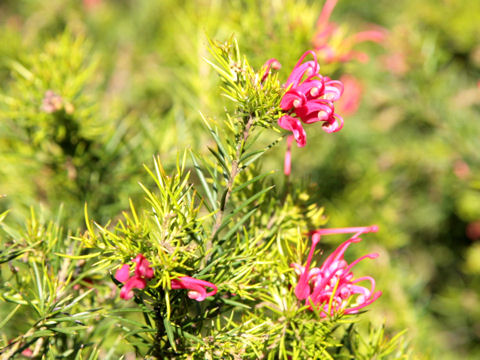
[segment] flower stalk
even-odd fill
[[[236,177],[239,172],[239,163],[244,151],[244,147],[248,138],[255,119],[253,116],[249,116],[249,117],[242,132],[242,135],[237,145],[236,150],[235,158],[232,162],[231,170],[228,177],[228,181],[226,186],[225,193],[221,202],[219,210],[216,217],[214,226],[212,230],[212,239],[207,242],[206,250],[207,254],[212,247],[212,241],[218,237],[218,230],[222,223],[223,217],[224,219],[225,210],[231,195]]]

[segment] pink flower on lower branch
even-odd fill
[[[148,261],[142,254],[138,254],[136,258],[132,261],[136,264],[135,273],[136,277],[142,277],[148,279],[149,279],[153,278],[154,274],[154,270],[149,266],[149,262]]]
[[[131,299],[134,294],[133,290],[136,289],[142,290],[146,288],[147,280],[154,278],[154,269],[150,267],[148,260],[141,254],[138,254],[134,260],[135,266],[134,275],[130,277],[130,266],[125,264],[115,272],[115,278],[116,280],[124,284],[120,292],[120,298],[127,300]],[[171,289],[188,289],[188,297],[202,302],[206,297],[215,295],[217,293],[217,289],[216,285],[206,281],[186,276],[171,280]],[[207,292],[206,288],[211,288],[213,291]]]
[[[132,276],[132,277],[128,279],[122,288],[120,292],[120,298],[125,299],[123,300],[128,300],[132,298],[134,294],[132,289],[137,289],[141,290],[145,289],[146,285],[146,279],[135,276]]]
[[[191,277],[185,276],[171,281],[171,289],[188,289],[188,297],[195,300],[199,301],[203,301],[207,297],[215,295],[217,292],[217,287],[212,283],[202,280],[196,279]],[[207,293],[206,289],[207,287],[213,290]]]
[[[130,278],[130,266],[126,264],[116,271],[115,275],[115,279],[124,284],[120,292],[120,298],[127,300],[131,299],[134,296],[133,289],[138,289],[142,290],[145,289],[147,281],[148,280],[154,277],[154,270],[149,266],[149,262],[142,254],[138,254],[133,261],[135,264],[135,268],[134,275]]]
[[[363,233],[375,232],[379,229],[377,226],[366,227],[345,228],[333,229],[320,229],[312,232],[312,244],[305,267],[295,263],[291,265],[299,276],[299,280],[295,290],[295,294],[299,300],[304,300],[309,307],[318,311],[322,317],[332,316],[336,313],[351,314],[356,313],[361,309],[375,301],[383,293],[379,291],[375,292],[375,282],[373,278],[368,276],[360,277],[355,279],[351,269],[360,261],[367,258],[373,259],[379,256],[375,253],[367,254],[348,264],[343,256],[350,244],[362,241],[358,236]],[[316,245],[320,240],[321,235],[336,234],[341,233],[355,233],[351,238],[340,245],[325,261],[321,267],[309,268]],[[369,288],[358,284],[363,282],[371,283]]]

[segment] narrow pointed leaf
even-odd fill
[[[222,223],[214,236],[215,236],[223,229],[227,226],[234,216],[244,209],[244,208],[267,192],[271,190],[274,186],[270,186],[254,195],[235,208],[233,212],[228,215],[223,219]]]
[[[218,210],[217,205],[212,193],[210,187],[207,182],[205,177],[203,171],[199,165],[196,158],[192,152],[191,153],[191,157],[194,164],[195,170],[200,180],[202,187],[203,188],[211,206],[213,210]]]
[[[169,320],[166,317],[163,322],[164,324],[168,339],[170,344],[175,351],[177,351],[172,327]]]

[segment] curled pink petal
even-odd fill
[[[128,280],[122,288],[120,294],[120,298],[127,300],[131,299],[133,296],[133,289],[144,289],[146,286],[146,281],[143,279],[136,276],[134,276],[129,279]]]
[[[323,99],[319,99],[315,100],[312,100],[303,106],[295,110],[295,114],[306,124],[311,124],[320,121],[327,121],[333,116],[334,110],[333,103],[327,100]]]
[[[135,275],[139,277],[143,277],[147,279],[150,279],[154,277],[154,270],[149,266],[149,262],[148,261],[142,254],[138,254],[134,260],[135,264],[136,262]]]
[[[316,54],[313,51],[309,50],[302,55],[292,71],[290,75],[285,84],[285,87],[293,86],[296,87],[303,80],[307,80],[311,77],[315,76],[318,72],[319,67]],[[308,61],[304,63],[303,62],[306,56],[310,55],[315,59],[312,61]]]
[[[268,60],[267,60],[263,67],[268,71],[269,71],[271,67],[272,69],[277,70],[281,69],[281,65],[279,61],[277,59],[273,58],[272,58]]]
[[[207,297],[212,296],[216,294],[218,289],[216,285],[212,283],[202,280],[197,279],[190,277],[186,276],[171,280],[171,289],[186,289],[191,290],[187,293],[189,297],[198,301],[203,301]],[[210,288],[213,290],[206,293],[206,288]]]
[[[307,100],[305,95],[297,90],[296,89],[292,89],[288,91],[287,91],[283,97],[282,98],[280,104],[281,109],[287,111],[285,110],[289,110],[293,108],[297,108],[301,106],[306,103]]]
[[[329,79],[325,81],[325,93],[324,98],[328,100],[333,102],[338,100],[342,95],[344,90],[344,87],[342,82],[338,80],[331,80]]]
[[[129,275],[130,269],[129,265],[125,264],[121,267],[121,268],[116,271],[115,276],[114,276],[117,281],[124,283],[129,279]]]
[[[323,78],[319,79],[313,79],[303,82],[296,87],[296,90],[300,93],[304,94],[307,99],[315,99],[323,95],[325,90],[325,83]]]
[[[302,126],[301,122],[297,119],[287,115],[283,115],[278,121],[279,126],[284,129],[291,131],[297,143],[297,147],[304,147],[306,144],[306,135],[305,131]]]
[[[332,114],[332,116],[322,124],[322,127],[325,132],[330,133],[336,132],[340,131],[343,127],[344,122],[342,117],[337,114]]]
[[[187,293],[187,296],[191,299],[193,299],[199,301],[203,301],[206,297],[206,293],[204,288],[200,287],[199,290],[200,291],[192,290]]]

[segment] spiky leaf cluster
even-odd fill
[[[256,120],[255,125],[261,125],[270,129],[279,117],[280,111],[279,105],[280,99],[285,90],[280,85],[277,74],[270,74],[266,76],[269,69],[264,67],[256,71],[249,65],[247,59],[241,55],[236,39],[232,38],[229,42],[222,43],[210,41],[210,53],[212,54],[214,62],[206,61],[211,64],[218,74],[222,82],[221,90],[224,96],[233,102],[235,106],[234,115],[240,119],[247,119],[253,116]]]
[[[0,327],[4,333],[16,334],[11,339],[2,338],[0,348],[1,359],[16,358],[27,349],[35,356],[42,355],[52,357],[84,356],[94,359],[98,354],[98,347],[102,345],[98,340],[99,333],[106,331],[111,332],[109,323],[102,321],[104,312],[109,302],[108,287],[103,287],[104,273],[91,268],[88,258],[81,255],[82,251],[81,243],[72,240],[57,223],[51,222],[44,224],[33,211],[25,229],[18,229],[0,222],[0,236],[2,240],[0,263],[2,267],[0,287],[0,299],[8,312],[5,318],[0,321]],[[97,327],[90,327],[93,322],[98,323]]]

